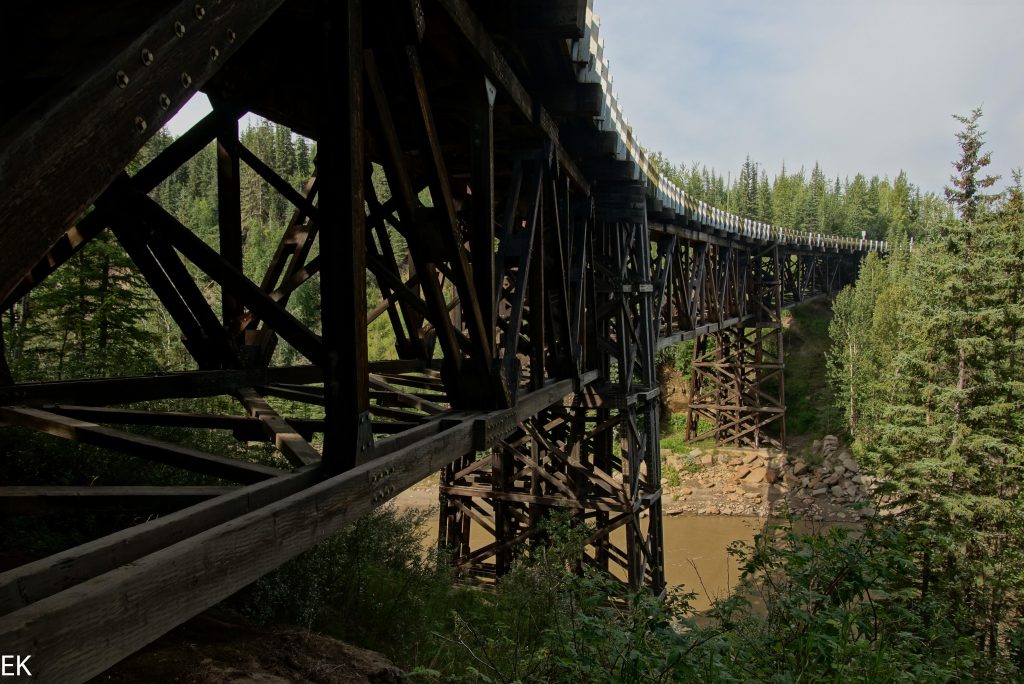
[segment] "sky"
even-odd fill
[[[1009,182],[1011,169],[1024,166],[1024,0],[594,0],[594,12],[602,19],[600,32],[621,106],[640,142],[649,149],[662,151],[674,164],[698,162],[735,175],[748,154],[773,176],[784,161],[788,170],[820,164],[828,177],[851,177],[858,172],[894,177],[903,169],[922,190],[940,192],[953,171],[951,164],[959,153],[954,136],[960,126],[951,116],[983,105],[982,127],[992,158],[990,170]]]
[[[853,177],[857,172],[894,178],[902,169],[921,190],[942,192],[959,152],[954,136],[960,126],[952,117],[983,105],[987,147],[992,153],[992,170],[1009,183],[1011,170],[1024,165],[1024,0],[648,0],[594,0],[594,12],[601,17],[600,34],[622,108],[643,146],[663,152],[674,164],[700,162],[723,172],[737,173],[747,154],[774,175],[784,162],[788,169],[811,168],[818,161],[828,177]],[[169,125],[178,135],[210,109],[200,94]]]

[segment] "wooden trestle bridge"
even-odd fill
[[[466,577],[487,581],[503,573],[551,509],[569,509],[593,528],[585,552],[590,563],[659,592],[663,585],[656,351],[682,340],[696,340],[688,434],[729,444],[772,445],[784,440],[781,311],[811,294],[834,291],[854,277],[862,254],[886,247],[878,242],[797,233],[739,218],[691,199],[653,170],[619,111],[588,0],[174,0],[47,3],[12,0],[2,8],[5,99],[0,111],[0,298],[5,312],[104,230],[111,231],[178,326],[195,371],[21,384],[0,364],[0,425],[31,429],[218,478],[222,487],[0,487],[0,497],[21,510],[100,503],[166,513],[133,527],[0,574],[0,652],[32,655],[33,674],[42,681],[84,681],[428,476],[441,470],[439,539]],[[208,245],[151,198],[149,192],[211,142],[217,144],[219,246]],[[249,166],[295,207],[270,267],[259,282],[243,274],[239,165]],[[239,118],[250,111],[317,141],[317,174],[299,192],[239,141]],[[124,427],[140,425],[232,431],[239,440],[273,443],[281,455],[276,468],[137,435]],[[142,146],[197,90],[208,94],[214,110],[136,173],[125,171]],[[147,409],[148,401],[218,395],[234,396],[241,410],[230,416]],[[303,287],[319,288],[322,314],[319,334],[288,312],[289,297]],[[367,323],[385,315],[396,338],[393,360],[368,361]],[[278,397],[323,407],[322,419],[295,419],[274,410]],[[288,345],[305,360],[300,366],[273,366],[275,345]],[[218,301],[207,301],[191,274],[197,270],[220,286]],[[369,180],[371,163],[382,166],[391,196],[378,196]],[[367,302],[367,278],[375,280],[384,300]]]

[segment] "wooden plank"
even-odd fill
[[[237,487],[199,486],[140,486],[44,487],[16,486],[12,487],[0,487],[0,516],[31,515],[59,512],[112,509],[121,512],[139,512],[162,513],[178,510],[235,491]]]
[[[209,528],[245,514],[294,493],[319,481],[321,477],[315,468],[307,468],[296,472],[235,490],[230,493],[166,516],[145,522],[0,574],[0,615],[4,615],[189,537]]]
[[[38,409],[24,408],[0,407],[0,419],[9,424],[33,429],[61,438],[110,449],[157,462],[240,483],[253,483],[283,474],[281,470],[275,468],[228,458],[138,435],[130,434]]]
[[[0,387],[0,405],[37,405],[47,403],[63,403],[99,406],[174,398],[189,398],[230,394],[240,388],[283,382],[310,384],[322,381],[322,372],[317,366],[292,366],[288,367],[176,372],[128,377],[25,383]]]
[[[39,664],[33,674],[42,682],[83,682],[266,573],[319,542],[467,451],[472,443],[472,423],[464,420],[443,432],[338,475],[278,501],[138,559],[133,562],[41,600],[0,618],[0,642],[13,653],[32,653]],[[571,381],[563,381],[523,397],[517,410],[521,420],[560,400],[573,389]]]
[[[257,418],[262,426],[267,437],[294,467],[319,463],[321,459],[319,452],[292,426],[272,408],[266,400],[250,387],[238,390],[239,398],[251,416]]]
[[[135,155],[145,142],[201,87],[249,36],[282,4],[282,0],[229,0],[207,4],[202,18],[197,17],[194,0],[178,0],[108,62],[65,87],[54,89],[52,98],[27,109],[0,130],[0,186],[5,189],[0,201],[0,250],[20,257],[0,261],[0,299],[4,299]],[[144,47],[157,57],[147,66],[139,57]],[[163,92],[172,96],[165,110],[158,95]],[[211,46],[218,51],[218,60],[211,59]],[[179,35],[175,30],[176,21],[183,27]]]

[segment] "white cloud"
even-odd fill
[[[1016,74],[1024,59],[1024,43],[1016,34],[1024,21],[1024,3],[994,1],[974,3],[948,1],[774,2],[677,2],[669,0],[595,0],[616,86],[624,109],[641,141],[677,161],[701,161],[724,171],[737,169],[747,153],[774,172],[784,160],[792,168],[820,161],[827,174],[845,176],[859,171],[893,176],[903,168],[923,189],[941,190],[957,152],[953,135],[959,125],[951,117],[983,103],[994,172],[1009,176],[1009,168],[1024,164],[1024,88]]]

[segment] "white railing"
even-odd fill
[[[594,119],[599,130],[617,133],[614,159],[634,162],[634,180],[643,180],[649,192],[665,206],[680,214],[689,214],[699,221],[716,229],[757,239],[774,240],[782,244],[806,245],[821,249],[847,249],[857,251],[888,251],[888,242],[792,230],[749,219],[730,213],[689,196],[680,188],[663,176],[654,166],[636,139],[621,108],[613,88],[608,62],[604,57],[604,43],[599,37],[600,20],[593,12],[593,0],[588,0],[584,36],[573,43],[573,58],[577,65],[578,81],[588,83],[600,83],[602,90],[602,112]]]

